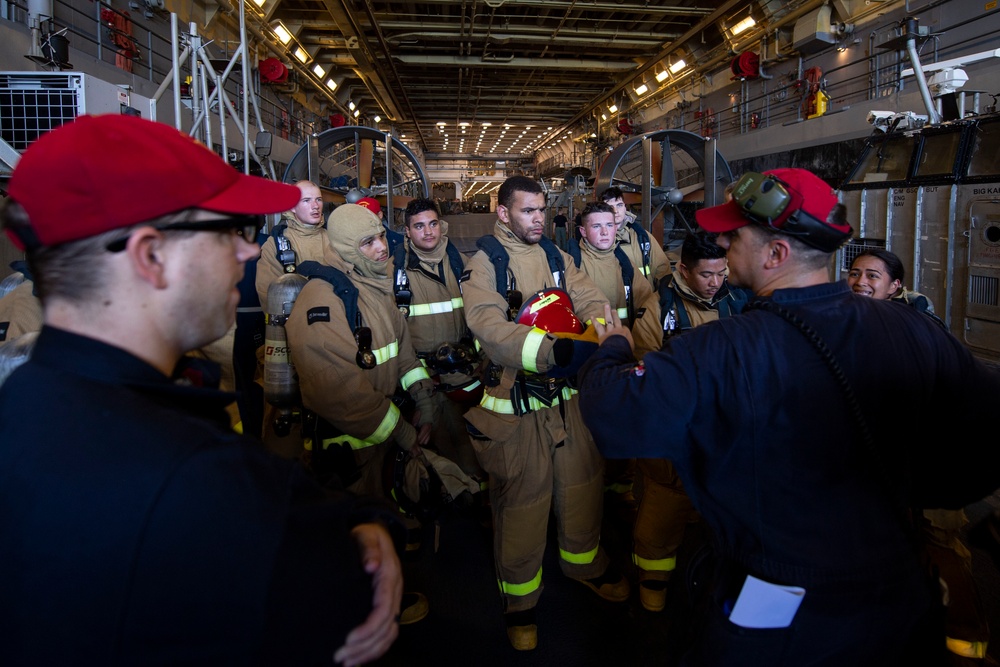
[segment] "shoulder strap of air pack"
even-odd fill
[[[648,233],[641,224],[636,221],[628,223],[630,228],[635,232],[642,251],[643,263],[646,268],[651,267],[651,241]]]
[[[451,269],[456,278],[457,281],[461,282],[461,278],[464,272],[464,265],[462,255],[456,246],[449,240],[446,246],[446,251]]]
[[[305,261],[298,266],[298,273],[310,279],[319,278],[324,280],[331,284],[336,295],[343,301],[347,320],[352,329],[361,325],[362,321],[361,315],[358,305],[358,290],[345,273],[334,267],[320,264],[314,261]]]
[[[407,255],[404,243],[398,243],[392,251],[393,259],[393,287],[396,304],[398,309],[403,313],[404,317],[408,317],[412,298],[412,291],[406,270],[406,261]]]
[[[623,249],[616,244],[614,252],[615,256],[619,263],[623,280],[626,286],[632,286],[634,279],[634,266]]]
[[[508,272],[509,256],[507,252],[496,238],[491,235],[484,235],[477,240],[476,246],[485,252],[494,266],[496,277],[496,290],[505,298],[507,297],[508,283]]]
[[[284,233],[287,228],[287,223],[280,222],[271,229],[271,236],[275,242],[276,258],[281,265],[285,273],[292,273],[296,272],[296,258],[295,253]]]
[[[578,268],[581,266],[582,256],[579,239],[574,238],[569,240],[567,246],[568,250],[567,251],[573,260],[576,267]]]
[[[628,316],[629,324],[634,323],[636,314],[633,294],[634,274],[634,266],[623,249],[617,243],[614,250],[614,254],[620,266],[626,300],[626,308]]]
[[[553,241],[544,235],[539,239],[539,244],[545,252],[548,262],[549,268],[557,287],[563,289],[567,289],[565,278],[565,266],[562,254]]]

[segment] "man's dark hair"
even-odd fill
[[[524,192],[532,194],[544,194],[544,191],[539,183],[529,177],[523,176],[512,176],[504,181],[499,189],[498,196],[498,204],[503,206],[509,208],[513,202],[514,196],[516,192]]]
[[[580,214],[580,222],[583,226],[588,215],[600,212],[614,214],[614,209],[608,204],[602,201],[603,202],[588,202]]]
[[[616,199],[624,199],[622,190],[616,186],[611,186],[603,191],[600,196],[601,201],[606,202]]]
[[[901,285],[904,283],[905,270],[903,264],[899,257],[890,251],[878,248],[870,248],[864,250],[857,255],[852,262],[852,268],[857,259],[864,256],[869,256],[874,257],[882,261],[885,265],[889,275],[890,280],[899,280]]]
[[[441,213],[437,204],[434,200],[427,198],[415,198],[408,203],[404,212],[404,224],[409,227],[411,217],[427,211],[434,211],[440,217]]]
[[[688,268],[693,268],[699,260],[712,260],[726,257],[726,250],[717,244],[717,234],[703,231],[700,231],[687,235],[682,244],[680,261]]]

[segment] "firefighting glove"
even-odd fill
[[[582,340],[575,338],[558,338],[555,342],[552,349],[554,365],[548,370],[548,376],[557,379],[565,379],[574,376],[586,361],[599,347],[597,343],[589,340]]]
[[[426,424],[433,423],[435,418],[436,405],[432,398],[432,393],[426,392],[415,398],[416,408],[420,413],[420,418],[419,422],[421,425]]]
[[[401,419],[397,424],[396,428],[393,435],[395,440],[399,447],[406,451],[410,451],[416,443],[417,439],[417,434],[416,430],[412,425]]]

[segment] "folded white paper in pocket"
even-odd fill
[[[805,594],[805,588],[773,584],[748,575],[729,617],[730,623],[747,628],[784,628],[791,624]]]

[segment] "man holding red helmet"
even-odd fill
[[[603,487],[603,462],[581,417],[572,378],[586,356],[597,346],[579,335],[579,319],[588,322],[602,315],[607,298],[544,234],[545,194],[538,183],[524,176],[508,178],[499,189],[495,232],[479,240],[480,251],[468,262],[469,278],[462,283],[467,323],[493,363],[481,404],[465,413],[479,462],[489,475],[494,527],[494,553],[509,639],[516,650],[533,650],[537,644],[537,628],[534,610],[543,589],[541,573],[550,508],[555,508],[562,573],[585,584],[605,600],[625,601],[630,587],[600,545]],[[560,315],[545,326],[572,331],[558,335],[541,328],[550,315]],[[567,314],[567,299],[575,308]],[[552,288],[568,293],[566,299]],[[542,291],[538,297],[521,298]]]

